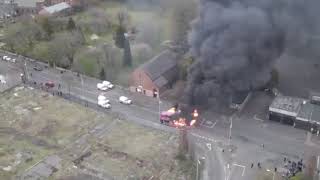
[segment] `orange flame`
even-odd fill
[[[193,113],[193,115],[195,118],[199,116],[199,115],[196,109],[195,109]]]
[[[184,118],[179,118],[179,120],[175,120],[174,123],[174,125],[178,127],[182,127],[186,126],[186,123]]]
[[[195,118],[194,121],[193,119],[190,123],[190,126],[193,126],[196,122]]]
[[[166,112],[175,113],[175,108],[174,107],[170,109]]]

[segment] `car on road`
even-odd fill
[[[103,84],[102,83],[98,83],[97,85],[97,89],[103,91],[107,91],[109,88]]]
[[[114,86],[111,82],[107,81],[103,81],[102,84],[106,86],[110,89],[114,88]]]
[[[12,58],[11,61],[12,63],[16,63],[16,59],[14,58]]]
[[[55,86],[54,82],[50,81],[49,81],[45,83],[45,86],[49,88],[53,88]]]
[[[98,104],[97,102],[98,106],[108,109],[111,108],[110,100],[109,100],[103,95],[99,95],[98,98]]]
[[[128,97],[122,96],[121,96],[120,95],[119,100],[120,103],[129,105],[132,104],[132,99],[131,101]]]
[[[44,69],[40,66],[35,66],[32,68],[36,71],[42,71]]]
[[[108,102],[98,101],[98,106],[99,106],[106,109],[110,109],[111,108],[111,104],[107,103]]]
[[[103,81],[102,83],[98,83],[97,85],[97,89],[104,91],[108,91],[106,90],[110,89],[114,88],[114,85],[108,81]]]
[[[3,55],[2,60],[7,60],[5,59],[9,56],[4,56]]]
[[[6,57],[5,60],[9,62],[11,61],[11,58],[10,57]]]
[[[0,83],[2,84],[6,84],[6,80],[5,80],[4,76],[0,75]]]

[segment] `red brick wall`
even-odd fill
[[[141,70],[140,69],[136,69],[132,74],[130,81],[130,85],[132,88],[130,89],[133,89],[135,87],[142,86],[143,90],[146,90],[145,94],[151,96],[153,95],[153,91],[155,88],[158,92],[158,89],[154,84],[147,74]]]

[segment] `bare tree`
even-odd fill
[[[55,36],[55,37],[50,44],[50,62],[58,65],[64,67],[69,67],[73,64],[74,58],[74,56],[77,50],[82,46],[84,42],[84,38],[80,31],[75,31],[71,32],[68,32],[59,34]]]

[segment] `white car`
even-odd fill
[[[9,58],[8,56],[5,60],[10,62],[11,60],[10,56]]]
[[[99,95],[98,98],[98,106],[109,109],[110,108],[111,108],[110,100],[109,100],[103,95]]]
[[[100,90],[105,91],[109,89],[108,87],[101,83],[98,83],[97,85],[97,89]]]
[[[103,108],[110,109],[111,108],[111,104],[105,101],[98,101],[98,106],[102,107]]]
[[[107,81],[103,81],[102,84],[106,86],[110,89],[112,89],[114,86],[111,82]]]
[[[12,58],[11,61],[12,63],[16,63],[16,59]]]
[[[6,80],[5,80],[4,76],[0,75],[0,83],[2,84],[6,84]]]
[[[132,104],[132,99],[131,101],[128,97],[122,96],[119,97],[119,102],[125,104],[129,105]]]
[[[109,100],[103,95],[99,95],[98,97],[98,101],[103,101],[108,103],[111,101]]]
[[[3,56],[2,59],[5,60],[7,60],[5,59],[9,56]]]

